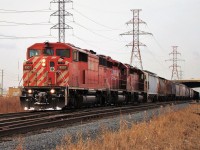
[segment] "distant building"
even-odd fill
[[[8,97],[19,96],[21,95],[21,87],[9,87],[8,92],[7,90],[7,95]]]

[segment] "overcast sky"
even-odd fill
[[[124,46],[132,41],[132,36],[118,36],[120,34],[131,30],[131,26],[127,26],[125,23],[133,18],[130,9],[143,9],[140,13],[140,18],[148,24],[140,27],[141,31],[151,32],[154,36],[141,36],[140,41],[148,46],[146,47],[141,47],[141,53],[144,69],[155,73],[162,77],[169,79],[171,78],[171,69],[168,68],[173,63],[164,61],[171,58],[168,53],[172,52],[172,46],[178,46],[178,51],[182,54],[178,58],[186,60],[178,64],[182,67],[183,75],[183,79],[199,78],[200,72],[200,50],[200,0],[194,0],[122,0],[74,0],[73,9],[71,4],[66,4],[66,10],[73,14],[73,17],[66,17],[66,23],[73,27],[73,30],[66,30],[66,42],[71,43],[79,47],[93,50],[100,54],[109,55],[114,59],[119,60],[124,63],[129,63],[131,51],[131,47]],[[57,23],[57,17],[49,17],[53,12],[57,10],[57,4],[50,4],[50,0],[0,0],[0,69],[4,69],[4,87],[14,86],[18,86],[18,74],[19,76],[19,81],[22,77],[22,64],[25,59],[26,53],[26,48],[37,42],[43,42],[47,41],[54,42],[58,41],[58,34],[57,30],[51,30],[50,36],[50,28]]]

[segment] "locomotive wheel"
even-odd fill
[[[118,105],[119,104],[118,99],[118,94],[116,93],[115,95],[114,93],[113,100],[114,105]]]
[[[26,106],[29,110],[31,107],[31,102],[32,102],[30,98],[26,100],[25,103],[25,108]]]
[[[76,100],[76,104],[75,107],[77,108],[81,108],[82,106],[83,100],[83,96],[81,95],[79,95],[77,96],[75,102]]]
[[[57,108],[58,104],[58,100],[56,98],[52,98],[52,107],[55,111]]]
[[[153,98],[153,102],[152,100],[153,103],[157,102],[157,97],[155,95]]]
[[[101,106],[105,106],[106,104],[106,98],[105,97],[101,95],[101,102],[100,100],[101,104],[100,102]]]
[[[101,95],[103,94],[98,94],[97,97],[97,104],[101,105],[99,106],[104,106],[105,105],[105,101],[106,101],[104,96]]]
[[[142,102],[146,103],[147,101],[147,94],[144,93],[143,95],[143,99]]]
[[[125,98],[126,96],[125,101],[126,106],[131,100],[131,95],[130,94],[126,94],[125,96]]]
[[[74,108],[78,108],[77,106],[78,104],[77,103],[77,99],[78,98],[74,97],[72,99],[72,107]]]
[[[136,93],[134,93],[133,97],[134,95],[134,102],[140,103],[138,94]]]
[[[98,94],[96,96],[96,104],[101,106],[101,96],[102,95]]]
[[[106,105],[109,105],[110,106],[112,102],[112,99],[111,94],[108,94],[108,95],[104,97],[106,101]]]
[[[72,96],[70,99],[70,107],[73,108],[81,108],[82,107],[83,97],[84,96],[78,95],[76,96]]]

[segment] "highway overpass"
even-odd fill
[[[184,84],[189,87],[194,88],[200,88],[200,79],[191,79],[187,80],[171,80],[173,81]]]

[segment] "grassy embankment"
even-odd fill
[[[19,97],[0,97],[0,113],[7,113],[22,112],[23,110],[20,105],[19,101]]]
[[[193,149],[195,150],[200,149],[200,104],[197,105],[192,105],[185,109],[178,111],[174,112],[172,111],[158,117],[155,117],[150,121],[137,124],[133,124],[131,128],[127,128],[126,123],[123,123],[119,131],[117,132],[103,131],[102,135],[100,135],[97,139],[93,139],[89,138],[85,142],[81,137],[75,145],[70,137],[66,137],[62,142],[62,144],[57,146],[56,150],[76,150],[74,149],[81,150],[134,150],[132,149],[141,150],[156,150],[154,149],[163,150],[189,150]]]

